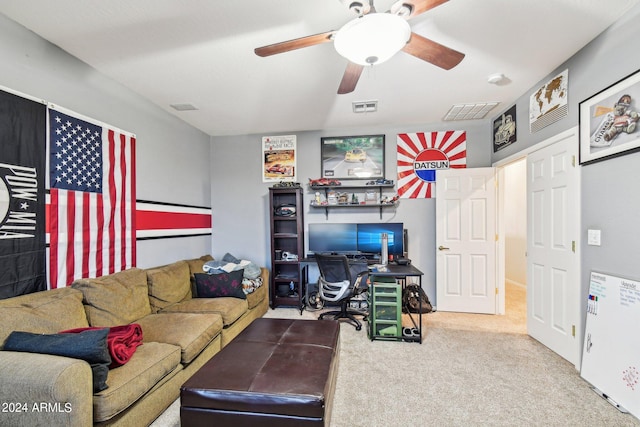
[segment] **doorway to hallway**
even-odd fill
[[[579,368],[582,320],[579,314],[580,298],[579,255],[575,249],[579,248],[580,212],[580,172],[577,163],[578,132],[575,127],[498,162],[499,185],[499,265],[498,272],[500,284],[507,282],[507,266],[512,267],[512,263],[507,261],[507,254],[526,254],[526,278],[523,282],[526,290],[527,312],[526,322],[528,334]],[[526,249],[506,250],[505,225],[508,208],[513,205],[503,193],[509,181],[504,176],[508,166],[522,159],[526,159],[525,175],[526,179],[525,189],[526,201],[515,203],[526,212],[520,216],[526,221],[526,237],[522,244]],[[502,314],[506,306],[501,306]]]
[[[503,202],[502,206],[503,224],[504,230],[501,230],[504,241],[505,263],[504,267],[505,299],[505,315],[512,317],[514,321],[520,320],[526,334],[527,318],[526,304],[527,290],[527,260],[526,256],[527,240],[527,211],[526,180],[526,158],[521,158],[501,168],[501,181]]]

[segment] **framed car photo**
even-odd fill
[[[640,149],[640,132],[638,120],[640,119],[640,70],[579,103],[580,162],[583,165],[626,154]]]
[[[384,178],[385,154],[385,135],[364,135],[360,136],[330,137],[321,137],[321,169],[323,178],[344,179],[371,179]]]
[[[267,136],[262,138],[262,182],[296,181],[296,135],[287,135],[285,136]]]

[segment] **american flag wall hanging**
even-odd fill
[[[436,170],[455,168],[466,168],[466,131],[439,131],[437,132],[405,133],[397,135],[397,161],[398,183],[398,194],[400,198],[433,198],[435,194]]]
[[[124,270],[136,265],[135,213],[136,209],[135,176],[135,136],[60,108],[50,106],[48,114],[48,156],[49,162],[48,185],[50,196],[48,227],[50,240],[49,275],[51,288],[68,286],[76,278],[96,277]]]

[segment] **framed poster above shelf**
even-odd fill
[[[323,178],[340,179],[373,179],[384,178],[385,162],[385,135],[363,135],[359,136],[329,137],[321,137],[321,170]]]

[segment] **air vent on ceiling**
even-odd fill
[[[353,102],[352,105],[354,114],[355,113],[365,113],[376,112],[377,110],[377,101],[360,101],[358,102]]]
[[[190,111],[197,110],[199,109],[195,106],[191,104],[185,104],[187,103],[183,104],[171,104],[170,106],[174,109],[178,111]]]
[[[499,104],[498,102],[484,102],[486,103],[463,104],[457,104],[452,106],[443,119],[443,120],[447,121],[466,120],[483,119],[493,108]]]

